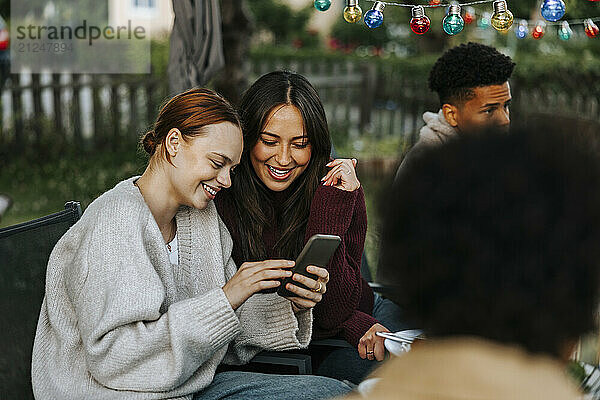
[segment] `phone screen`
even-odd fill
[[[306,268],[310,265],[321,267],[325,267],[341,242],[341,237],[334,235],[315,234],[309,239],[298,257],[292,272],[300,274],[316,280],[318,277],[306,271]],[[290,277],[284,279],[277,292],[280,296],[287,297],[292,297],[297,295],[289,291],[285,288],[286,284],[290,282],[300,287],[311,290]]]

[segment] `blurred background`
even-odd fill
[[[566,119],[600,121],[600,37],[590,38],[584,34],[582,24],[573,25],[570,40],[562,40],[557,33],[558,26],[547,26],[545,34],[539,41],[530,35],[520,40],[515,33],[519,18],[527,20],[531,32],[540,17],[540,0],[509,1],[508,6],[516,18],[512,29],[503,35],[489,25],[491,3],[474,5],[471,10],[463,6],[464,31],[453,37],[442,32],[441,22],[446,12],[445,7],[425,9],[431,21],[430,31],[420,37],[410,31],[410,9],[388,5],[384,11],[384,24],[379,28],[369,29],[362,20],[353,24],[346,22],[342,15],[346,1],[334,0],[327,11],[318,11],[310,0],[221,0],[220,6],[225,67],[204,84],[220,91],[235,102],[246,87],[262,73],[283,68],[305,74],[317,89],[325,105],[335,148],[340,157],[359,158],[359,172],[368,197],[369,222],[368,257],[372,266],[376,265],[377,217],[374,200],[382,177],[396,165],[401,155],[414,141],[421,126],[423,112],[438,110],[438,100],[427,88],[427,75],[432,65],[445,49],[463,42],[474,41],[495,46],[518,62],[511,82],[514,100],[512,119],[561,115]],[[0,0],[0,191],[13,197],[13,205],[0,220],[0,227],[32,219],[60,209],[67,200],[80,200],[84,206],[121,179],[142,172],[146,161],[136,146],[138,137],[150,127],[160,106],[172,93],[168,86],[169,49],[174,17],[172,0],[109,0],[96,2],[97,14],[114,24],[142,14],[151,28],[151,74],[9,74],[9,48],[10,0]],[[563,20],[575,20],[600,16],[600,3],[587,0],[566,0],[567,12]],[[36,1],[37,12],[67,13],[70,9],[60,1]],[[373,2],[360,1],[363,13],[373,6]],[[428,4],[424,0],[407,4]]]
[[[540,18],[540,0],[507,1],[515,19],[514,28],[502,34],[490,26],[492,3],[463,7],[464,31],[455,36],[448,36],[441,29],[446,7],[426,8],[432,26],[425,35],[412,34],[409,24],[411,9],[389,5],[385,8],[383,26],[370,30],[362,20],[351,25],[342,18],[346,1],[334,0],[326,11],[318,11],[310,0],[217,0],[221,25],[224,66],[202,84],[215,89],[236,103],[244,89],[261,74],[277,69],[289,69],[306,75],[317,89],[325,105],[336,152],[341,157],[359,158],[358,172],[367,197],[369,224],[366,252],[372,269],[377,265],[378,221],[376,198],[384,181],[383,177],[396,167],[401,156],[415,140],[422,124],[422,113],[439,109],[437,97],[426,87],[429,69],[446,48],[465,42],[474,41],[494,46],[515,59],[517,66],[511,82],[513,96],[512,119],[559,117],[568,125],[585,121],[600,125],[600,37],[588,37],[584,32],[582,19],[600,17],[600,2],[587,0],[565,0],[567,11],[564,20],[573,21],[569,35],[559,35],[560,25],[546,25],[543,37],[535,40],[531,34]],[[2,227],[33,219],[60,210],[67,200],[81,201],[84,208],[96,197],[122,179],[142,172],[147,160],[137,146],[138,139],[152,124],[162,103],[174,92],[169,87],[170,38],[176,24],[172,0],[100,0],[95,2],[95,17],[116,25],[134,16],[145,21],[151,33],[151,74],[135,74],[10,73],[10,0],[0,0],[0,192],[10,196],[13,202],[0,221]],[[60,15],[74,12],[65,1],[31,1],[33,13]],[[520,18],[529,22],[524,39],[516,35]],[[373,1],[360,0],[363,13],[373,6]],[[404,2],[416,5],[428,5],[427,0]],[[197,4],[201,1],[175,0]]]

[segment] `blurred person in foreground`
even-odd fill
[[[429,148],[413,160],[399,181],[384,193],[380,275],[383,282],[397,288],[388,296],[404,308],[406,315],[424,329],[429,337],[405,355],[394,359],[376,373],[380,379],[368,394],[371,399],[519,399],[568,400],[582,397],[566,373],[565,366],[579,336],[594,329],[594,316],[597,310],[600,227],[600,166],[594,146],[562,131],[538,127],[530,130],[519,129],[510,133],[490,132],[457,138],[443,145]],[[398,268],[399,256],[407,261]]]
[[[440,109],[437,113],[427,112],[423,115],[425,125],[420,131],[419,140],[406,155],[398,171],[398,176],[412,156],[428,146],[440,144],[457,135],[462,135],[488,128],[507,130],[510,123],[510,106],[512,99],[509,81],[515,66],[510,57],[502,54],[492,47],[470,42],[450,49],[439,58],[431,69],[429,77],[429,88],[439,96]]]

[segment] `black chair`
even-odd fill
[[[0,229],[0,327],[0,341],[3,350],[0,356],[0,397],[8,399],[32,399],[33,395],[30,382],[32,349],[40,308],[44,294],[47,263],[51,252],[59,238],[80,218],[82,212],[80,202],[67,202],[65,206],[65,210],[31,221]]]

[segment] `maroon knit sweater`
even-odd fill
[[[327,266],[330,276],[330,280],[322,300],[314,309],[313,339],[319,339],[340,336],[356,347],[360,338],[372,325],[378,322],[372,315],[374,299],[373,291],[362,277],[360,271],[361,260],[366,233],[367,223],[364,195],[362,187],[357,190],[350,192],[328,186],[319,185],[312,201],[304,239],[305,243],[315,233],[340,235],[342,241]],[[239,244],[241,240],[233,200],[228,190],[222,190],[215,198],[217,209],[232,237],[234,245],[232,254],[235,264],[239,265],[248,260],[243,260]],[[275,223],[265,229],[263,236],[268,258],[275,258],[274,246],[280,235],[277,228],[280,212],[276,208]],[[285,197],[290,194],[286,191],[280,192],[272,192],[274,204],[282,204]]]

